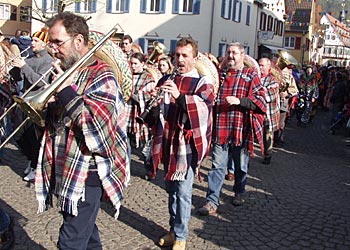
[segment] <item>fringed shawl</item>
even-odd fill
[[[262,85],[258,76],[253,69],[247,68],[246,67],[241,70],[230,70],[227,75],[224,82],[219,88],[215,110],[215,120],[213,137],[215,137],[213,141],[219,144],[224,144],[231,143],[236,146],[244,145],[247,150],[254,156],[254,150],[253,146],[254,140],[254,134],[258,141],[262,152],[264,151],[263,142],[263,123],[266,110],[265,89]],[[225,101],[226,96],[234,96],[238,98],[247,97],[257,106],[257,110],[251,111],[238,105],[228,105]]]
[[[188,169],[192,163],[188,161],[187,156],[190,152],[189,144],[192,140],[198,155],[197,167],[199,167],[202,161],[208,152],[210,147],[212,126],[212,107],[214,96],[214,89],[210,79],[206,76],[199,78],[197,71],[194,79],[193,75],[180,76],[176,76],[174,80],[181,94],[185,95],[185,99],[187,111],[187,114],[178,106],[173,98],[170,98],[170,102],[165,101],[161,106],[162,114],[156,125],[156,129],[153,146],[153,164],[156,169],[161,162],[167,167],[166,180],[176,181],[180,181],[184,180]],[[188,120],[190,125],[189,129],[184,128]],[[166,78],[165,78],[158,83],[159,87]]]
[[[44,211],[51,202],[51,196],[54,190],[58,196],[58,206],[60,210],[76,216],[78,214],[77,205],[80,199],[84,200],[85,182],[90,164],[96,165],[103,188],[114,206],[118,210],[121,204],[123,190],[126,186],[126,166],[129,160],[126,153],[126,124],[123,98],[118,84],[108,65],[99,61],[80,71],[75,82],[78,87],[77,95],[65,108],[64,115],[64,128],[51,130],[48,122],[42,140],[35,180],[35,188],[37,199],[39,203],[39,212]]]

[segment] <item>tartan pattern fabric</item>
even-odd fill
[[[176,76],[174,80],[181,94],[185,95],[185,99],[187,111],[187,114],[177,105],[175,99],[171,97],[169,102],[165,99],[161,106],[162,114],[157,123],[153,145],[152,155],[154,167],[157,168],[160,162],[167,166],[167,172],[165,176],[165,180],[176,181],[180,181],[184,180],[188,169],[192,163],[188,161],[187,155],[191,153],[189,143],[193,140],[194,145],[198,154],[197,168],[199,167],[202,161],[207,154],[210,147],[212,128],[212,108],[214,97],[214,87],[210,80],[207,76],[199,77],[196,69],[185,76]],[[184,127],[189,120],[190,125],[190,129],[186,130]],[[159,81],[158,85],[162,86],[164,78]]]
[[[253,144],[255,135],[259,143],[261,149],[263,152],[263,122],[266,110],[265,89],[262,85],[259,77],[253,69],[245,67],[241,70],[236,70],[230,69],[223,83],[220,85],[215,106],[213,140],[216,143],[221,145],[231,143],[236,146],[244,145],[248,152],[249,152],[254,156]],[[257,107],[257,110],[252,112],[238,105],[228,105],[225,101],[226,96],[234,96],[238,98],[248,97]]]
[[[270,73],[268,75],[264,76],[261,77],[261,81],[263,85],[266,89],[266,113],[265,120],[268,122],[269,126],[269,130],[272,132],[277,131],[279,128],[280,106],[279,87],[279,83],[275,77]]]
[[[136,122],[136,117],[142,114],[145,109],[147,102],[151,99],[150,92],[155,88],[156,84],[152,74],[144,70],[141,74],[137,75],[133,75],[133,80],[134,84],[133,89],[133,94],[127,103],[127,107],[126,111],[127,117],[127,132],[131,134],[135,135],[136,143],[136,148],[140,147],[143,141],[147,140],[149,137],[149,128],[144,124],[140,124]],[[133,99],[133,97],[138,99],[137,101]]]
[[[58,206],[60,210],[76,216],[78,212],[77,205],[80,199],[84,200],[85,182],[90,164],[97,166],[98,174],[104,190],[117,211],[121,205],[122,193],[126,186],[126,167],[129,161],[127,156],[125,108],[122,94],[114,75],[107,64],[98,60],[81,70],[75,79],[75,83],[78,87],[78,95],[66,106],[64,115],[71,114],[68,122],[64,119],[65,123],[63,129],[59,127],[53,128],[48,120],[44,133],[39,154],[38,162],[35,180],[35,191],[39,206],[38,212],[43,212],[52,201],[51,196],[54,191],[58,196]],[[56,119],[54,126],[60,124]]]

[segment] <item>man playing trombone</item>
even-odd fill
[[[126,168],[128,161],[126,146],[126,125],[123,96],[116,78],[109,65],[97,58],[89,56],[95,47],[89,51],[88,44],[89,33],[88,26],[84,18],[69,12],[62,12],[48,20],[47,24],[49,28],[49,45],[52,50],[61,61],[61,66],[55,64],[58,75],[49,88],[60,82],[60,78],[65,80],[54,90],[55,106],[61,105],[62,109],[52,110],[49,102],[45,125],[45,129],[41,146],[35,180],[35,189],[40,212],[44,211],[51,202],[52,193],[58,196],[58,207],[63,217],[63,223],[59,232],[58,249],[102,249],[97,227],[95,223],[100,204],[103,189],[118,212],[121,204],[122,192],[125,188]],[[61,68],[68,70],[69,75],[65,74]],[[83,65],[79,69],[77,65]]]

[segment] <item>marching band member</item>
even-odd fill
[[[212,121],[212,108],[214,97],[214,87],[211,79],[207,76],[200,76],[195,66],[198,54],[198,47],[197,42],[190,38],[182,38],[177,42],[175,52],[175,59],[177,68],[180,75],[176,76],[172,75],[163,77],[157,84],[165,93],[164,99],[161,102],[161,106],[162,114],[158,118],[153,128],[155,131],[152,156],[153,156],[154,174],[159,163],[164,163],[165,179],[165,185],[168,196],[168,209],[170,217],[170,231],[159,240],[159,246],[173,246],[172,250],[181,250],[185,249],[186,241],[188,234],[188,225],[191,215],[191,209],[192,187],[195,174],[202,161],[206,155],[209,149],[211,139]]]
[[[233,198],[232,204],[236,206],[242,205],[244,201],[243,193],[244,195],[247,178],[247,173],[250,154],[254,154],[253,143],[255,133],[263,153],[263,121],[266,110],[265,90],[257,73],[252,69],[244,66],[244,61],[245,53],[243,45],[239,43],[231,43],[227,49],[224,64],[229,68],[226,77],[220,86],[217,96],[214,115],[213,141],[212,150],[212,168],[208,174],[208,189],[206,199],[206,203],[198,212],[202,215],[216,214],[219,203],[219,199],[227,168],[229,161],[233,161],[235,180],[233,190],[235,194]]]
[[[52,202],[52,195],[57,195],[58,201],[58,207],[63,217],[63,223],[59,231],[58,249],[102,249],[96,219],[100,206],[100,201],[103,189],[117,211],[115,215],[117,218],[121,203],[123,190],[126,186],[126,167],[128,163],[128,157],[126,147],[126,123],[123,97],[117,80],[109,65],[97,58],[90,58],[85,62],[83,67],[79,69],[57,88],[54,95],[56,101],[49,104],[45,128],[40,150],[35,180],[35,190],[40,212],[44,211]],[[52,50],[61,61],[62,68],[69,69],[89,51],[88,44],[89,28],[84,18],[69,12],[63,12],[54,16],[46,22],[49,28],[49,45]],[[63,71],[58,64],[54,64],[58,80]],[[62,105],[62,110],[51,110],[51,104]]]
[[[144,157],[144,164],[146,172],[146,179],[154,179],[154,176],[150,176],[149,172],[152,172],[152,165],[150,161],[151,157],[150,152],[151,148],[152,137],[151,132],[147,126],[136,122],[136,118],[143,112],[147,102],[150,100],[151,96],[149,93],[154,89],[156,85],[155,80],[151,73],[144,69],[145,63],[145,57],[141,52],[137,52],[131,55],[130,62],[133,75],[133,93],[127,104],[126,115],[127,113],[127,131],[128,135],[129,151],[129,157],[131,154],[131,148],[135,148],[141,150]]]
[[[43,30],[34,33],[32,37],[32,49],[34,56],[30,58],[17,57],[12,61],[12,66],[20,69],[20,73],[24,83],[22,91],[23,92],[40,79],[43,74],[49,70],[54,59],[48,52],[46,48],[46,45],[48,41],[48,33],[46,28],[41,29]],[[16,140],[21,149],[22,153],[27,156],[29,162],[27,167],[24,172],[26,175],[22,180],[29,181],[33,181],[35,176],[35,172],[40,145],[41,132],[39,128],[32,123],[28,123],[22,134],[16,134]],[[17,109],[16,112],[16,121],[14,125],[16,128],[16,124],[20,124],[24,119],[25,114],[21,111]],[[39,82],[35,88],[30,92],[40,91],[40,88],[44,86],[44,82]],[[47,83],[51,82],[50,76],[52,75],[48,74],[43,80]]]

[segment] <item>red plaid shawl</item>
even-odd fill
[[[268,75],[264,76],[261,77],[261,81],[263,85],[266,89],[266,102],[267,106],[266,109],[266,116],[265,118],[269,125],[269,130],[272,131],[277,131],[279,128],[280,106],[279,87],[279,83],[275,77],[270,73]]]
[[[198,73],[196,73],[197,77],[180,76],[176,76],[174,81],[179,89],[180,93],[185,95],[187,113],[184,113],[182,109],[178,106],[172,97],[169,104],[163,104],[162,107],[163,114],[157,122],[152,153],[155,170],[161,162],[169,168],[165,177],[166,180],[179,181],[184,180],[188,169],[191,163],[187,161],[187,154],[189,151],[189,141],[192,136],[198,155],[197,167],[199,167],[202,161],[208,152],[210,146],[212,127],[212,106],[214,98],[214,87],[209,78],[205,76],[198,79]],[[187,120],[189,120],[191,129],[185,131],[184,126]],[[164,83],[161,79],[158,84],[159,86]]]
[[[266,110],[265,89],[262,85],[258,76],[253,69],[244,67],[242,70],[230,70],[227,75],[224,82],[219,88],[215,110],[215,121],[213,133],[213,141],[219,144],[223,144],[232,143],[236,146],[245,145],[246,149],[254,156],[254,151],[253,144],[255,135],[260,145],[262,152],[264,151],[263,146],[263,122]],[[230,105],[226,104],[225,99],[228,96],[234,96],[238,98],[247,97],[254,102],[257,108],[254,112],[242,107],[238,105]]]
[[[136,123],[136,117],[143,113],[147,103],[151,97],[149,93],[154,89],[156,84],[154,79],[152,75],[145,70],[139,75],[133,75],[133,85],[134,83],[133,89],[134,95],[136,95],[138,99],[138,102],[131,97],[128,101],[126,106],[127,124],[127,132],[135,135],[136,141],[136,148],[139,148],[143,142],[149,139],[149,130],[147,126],[143,124]]]
[[[44,211],[51,202],[50,198],[53,191],[58,195],[58,206],[60,210],[76,216],[78,212],[77,206],[80,199],[84,199],[85,181],[87,177],[89,166],[93,159],[97,167],[99,176],[104,190],[117,211],[121,205],[122,193],[126,186],[126,169],[129,159],[126,152],[126,133],[125,106],[121,91],[113,73],[108,65],[99,61],[81,70],[76,78],[77,91],[78,95],[64,109],[71,114],[71,123],[65,124],[65,129],[61,133],[57,130],[50,134],[51,130],[46,126],[41,145],[35,179],[35,189],[39,207],[38,212]],[[55,191],[51,185],[51,171],[55,171]]]

